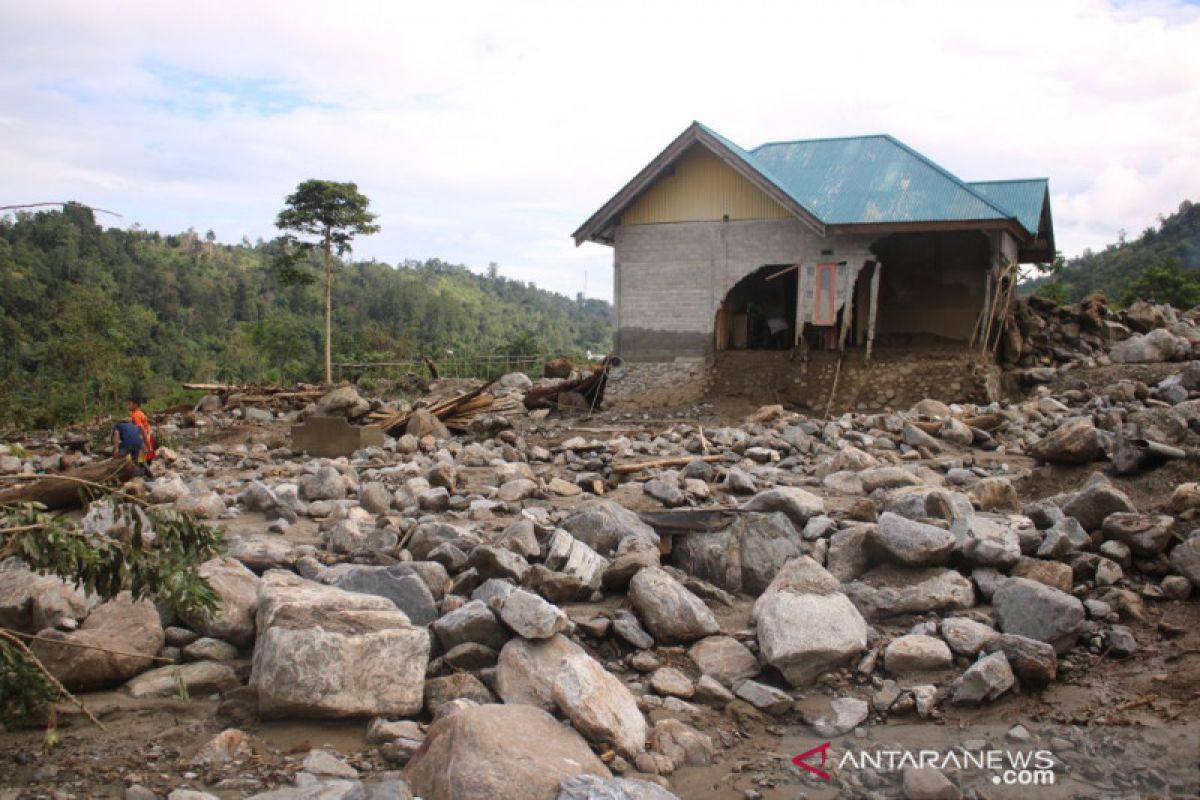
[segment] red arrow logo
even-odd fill
[[[825,765],[827,758],[828,750],[832,743],[828,741],[794,757],[791,762],[799,767],[812,773],[827,781],[831,780],[831,774],[806,762],[806,759],[818,753],[820,754],[820,762],[821,766]]]

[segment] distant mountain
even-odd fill
[[[1060,264],[1055,273],[1022,284],[1022,294],[1037,293],[1047,295],[1064,302],[1075,302],[1096,289],[1103,290],[1111,303],[1126,304],[1139,297],[1186,306],[1200,302],[1200,203],[1184,200],[1177,212],[1160,220],[1159,226],[1147,228],[1137,239],[1125,239],[1098,252],[1085,251],[1082,255]]]
[[[0,218],[0,426],[42,427],[116,410],[132,391],[147,396],[153,406],[180,401],[179,384],[186,381],[261,382],[317,381],[321,378],[322,302],[319,287],[286,285],[273,268],[280,246],[278,241],[224,245],[193,231],[170,235],[140,230],[100,229],[88,207],[69,203],[63,210]],[[333,355],[338,361],[403,361],[429,355],[437,362],[478,360],[486,356],[577,354],[610,349],[612,308],[607,301],[559,295],[501,275],[494,265],[486,276],[436,259],[393,266],[376,262],[343,263],[335,279],[333,297]]]

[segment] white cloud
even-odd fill
[[[269,237],[282,199],[301,179],[319,177],[356,181],[381,215],[382,233],[358,242],[357,255],[388,261],[435,256],[481,269],[496,260],[503,274],[571,294],[587,286],[590,296],[611,296],[611,252],[594,244],[576,250],[568,234],[693,119],[700,119],[747,147],[768,140],[889,131],[965,179],[1050,176],[1059,246],[1068,254],[1106,245],[1122,227],[1134,234],[1177,206],[1200,182],[1200,8],[1166,0],[1131,2],[894,3],[700,2],[686,4],[618,1],[605,3],[209,3],[188,8],[135,1],[91,7],[63,1],[10,5],[0,38],[0,204],[71,198],[120,211],[149,229],[214,228],[223,240]]]

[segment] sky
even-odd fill
[[[274,218],[297,183],[310,178],[356,182],[378,214],[382,232],[355,241],[354,257],[394,263],[435,257],[482,271],[495,261],[502,275],[571,295],[612,299],[611,249],[595,243],[576,248],[570,234],[694,119],[748,148],[766,141],[889,132],[965,180],[1049,176],[1058,247],[1069,257],[1139,233],[1187,199],[1200,200],[1200,3],[1093,0],[742,2],[529,2],[312,2],[79,2],[0,0],[0,205],[71,200],[121,213],[100,222],[170,232],[213,230],[223,243],[274,237]]]

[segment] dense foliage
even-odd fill
[[[1094,290],[1102,290],[1111,302],[1128,304],[1138,299],[1149,299],[1187,308],[1200,302],[1200,204],[1185,200],[1174,214],[1161,218],[1158,227],[1149,227],[1133,240],[1122,235],[1120,242],[1110,245],[1100,252],[1086,251],[1079,257],[1057,263],[1043,276],[1024,285],[1025,292],[1036,292],[1062,302],[1078,301]]]
[[[0,220],[0,426],[47,427],[115,409],[131,391],[162,403],[184,381],[276,382],[315,381],[321,378],[322,302],[320,286],[287,285],[276,269],[283,244],[279,241],[225,245],[191,231],[173,236],[139,230],[100,229],[86,207],[70,204],[61,212],[40,212]],[[565,297],[499,275],[494,267],[486,276],[435,259],[392,266],[377,262],[345,263],[333,288],[333,361],[401,361],[427,354],[435,359],[517,351],[550,354],[608,350],[612,308],[606,301]]]

